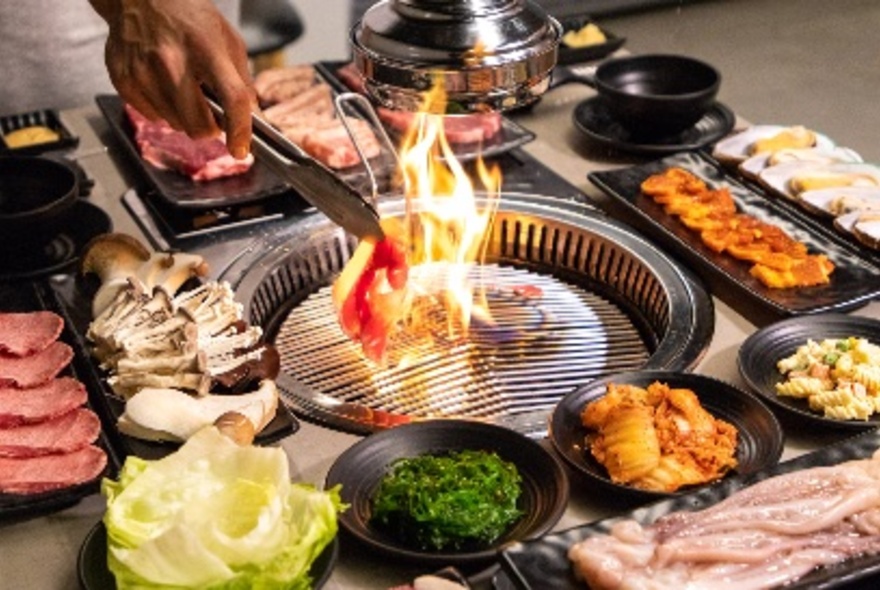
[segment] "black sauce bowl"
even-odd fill
[[[635,137],[653,139],[676,135],[693,125],[702,118],[714,103],[721,84],[721,75],[714,67],[700,60],[686,56],[663,54],[650,54],[610,59],[598,66],[595,73],[594,86],[613,117]]]
[[[0,156],[0,248],[5,253],[40,248],[57,235],[78,197],[78,181],[75,172],[63,163],[37,156]]]

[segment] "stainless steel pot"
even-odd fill
[[[357,67],[364,77],[368,93],[381,104],[389,108],[416,111],[422,106],[423,96],[437,81],[445,89],[448,101],[445,114],[511,109],[531,103],[547,90],[551,72],[556,62],[562,27],[540,7],[526,0],[383,0],[369,9],[361,21],[352,28],[350,38]]]

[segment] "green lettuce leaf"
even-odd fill
[[[281,449],[237,445],[212,427],[201,430],[174,453],[156,462],[129,456],[116,481],[104,479],[102,490],[108,501],[104,520],[108,533],[108,565],[120,590],[165,588],[244,589],[309,589],[309,567],[337,534],[337,513],[344,509],[337,489],[321,491],[307,484],[291,484],[287,457]]]

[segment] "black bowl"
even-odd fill
[[[840,314],[820,314],[783,320],[769,325],[751,334],[741,345],[738,355],[738,365],[741,376],[755,393],[781,412],[780,416],[786,416],[814,429],[833,431],[849,430],[854,431],[872,429],[880,426],[880,414],[875,413],[866,420],[844,420],[825,417],[822,413],[811,410],[806,399],[777,395],[775,386],[784,379],[777,367],[778,361],[791,355],[809,340],[820,341],[825,339],[855,337],[868,339],[873,343],[880,343],[880,320],[873,318]]]
[[[676,55],[652,54],[611,59],[601,64],[595,72],[595,87],[613,117],[636,138],[661,138],[677,134],[692,126],[703,117],[714,103],[720,87],[721,75],[713,66],[694,58]]]
[[[39,248],[50,241],[59,231],[78,197],[78,182],[75,172],[63,163],[41,157],[29,156],[0,156],[0,247],[7,251],[23,251]]]
[[[664,371],[638,371],[609,376],[591,382],[565,396],[557,405],[551,417],[549,437],[555,449],[575,471],[579,472],[592,484],[597,484],[599,493],[611,492],[614,497],[630,501],[649,501],[688,493],[701,486],[691,486],[672,493],[649,491],[614,483],[603,466],[593,458],[584,441],[588,431],[581,423],[581,413],[587,404],[604,396],[609,383],[634,385],[643,388],[658,380],[675,388],[686,388],[694,391],[703,407],[711,414],[732,424],[738,431],[736,455],[738,466],[732,473],[751,474],[775,465],[782,453],[784,441],[782,429],[772,412],[757,398],[725,382],[700,374]]]
[[[433,567],[456,566],[485,566],[497,557],[498,552],[512,542],[536,538],[550,531],[564,512],[568,499],[568,481],[563,467],[548,450],[532,439],[504,427],[475,421],[451,419],[437,419],[403,425],[372,434],[355,444],[340,455],[329,470],[325,483],[326,489],[341,483],[341,500],[351,506],[338,517],[341,528],[374,551],[394,558]],[[522,477],[522,494],[518,502],[525,513],[506,533],[489,546],[469,551],[422,551],[397,539],[370,524],[372,499],[382,479],[396,460],[467,449],[493,451],[501,458],[514,464]]]

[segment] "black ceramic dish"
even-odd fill
[[[565,396],[557,405],[551,417],[549,437],[555,449],[572,468],[586,477],[591,483],[598,484],[598,490],[612,493],[617,497],[641,501],[648,501],[691,492],[693,488],[683,489],[673,494],[643,490],[612,482],[605,468],[593,458],[584,441],[588,431],[582,424],[580,416],[587,404],[604,396],[608,383],[629,384],[644,388],[657,380],[672,387],[690,389],[696,393],[702,406],[711,414],[732,424],[738,431],[736,457],[739,467],[729,475],[746,475],[774,466],[782,454],[784,439],[782,429],[771,411],[758,399],[729,384],[706,376],[690,373],[655,371],[640,371],[610,376],[593,382]]]
[[[107,564],[107,531],[103,522],[99,522],[87,534],[80,549],[77,560],[77,572],[80,588],[84,590],[117,590],[116,581]],[[312,564],[310,571],[312,582],[311,589],[318,590],[325,585],[331,574],[338,558],[339,550],[338,538],[334,538],[331,544],[327,546]]]
[[[53,238],[63,226],[78,197],[79,192],[76,175],[70,167],[51,159],[37,156],[0,156],[0,247],[6,254],[15,251],[16,255],[40,248]]]
[[[50,240],[40,246],[18,252],[13,256],[0,256],[0,281],[16,281],[29,280],[69,271],[74,267],[82,250],[92,237],[111,231],[112,223],[108,215],[100,208],[82,199],[77,199],[68,215],[76,223],[64,223]]]
[[[576,128],[594,142],[621,152],[652,156],[697,150],[713,144],[728,134],[734,127],[736,119],[734,113],[722,103],[716,102],[709,109],[695,124],[677,134],[660,139],[652,140],[636,137],[614,119],[604,102],[598,97],[591,97],[578,104],[573,111],[573,120]]]
[[[695,266],[695,270],[706,272],[734,288],[737,295],[742,295],[778,314],[798,315],[851,309],[865,304],[880,293],[880,269],[867,258],[862,249],[847,244],[843,238],[826,230],[785,203],[770,199],[743,184],[709,156],[700,152],[687,152],[631,167],[588,174],[589,180],[629,211],[640,228]],[[680,167],[697,175],[714,187],[728,186],[739,211],[775,225],[797,240],[805,244],[810,252],[824,254],[836,265],[829,284],[797,289],[770,289],[749,274],[750,264],[723,253],[714,252],[703,244],[698,233],[688,229],[674,217],[666,214],[661,206],[640,192],[640,184],[651,175],[660,173],[671,167]]]
[[[57,111],[50,109],[44,109],[0,117],[0,154],[32,155],[74,147],[78,144],[79,138],[72,133],[62,121]],[[58,140],[11,149],[5,140],[6,135],[17,130],[33,126],[46,127],[58,135]]]
[[[573,544],[594,535],[607,534],[614,523],[627,519],[634,519],[643,524],[650,524],[662,516],[678,511],[702,509],[718,502],[740,489],[767,477],[813,467],[838,464],[848,460],[868,458],[880,447],[880,431],[873,431],[780,464],[752,476],[731,478],[717,485],[655,503],[622,516],[604,520],[545,536],[539,539],[516,544],[506,549],[501,556],[502,566],[519,590],[542,590],[550,587],[556,590],[584,590],[585,584],[574,577],[567,553]],[[832,567],[818,568],[795,582],[784,586],[785,590],[829,590],[833,588],[877,588],[877,580],[865,580],[880,575],[880,553],[852,559]],[[854,585],[865,581],[865,585]]]
[[[609,59],[601,64],[596,70],[594,83],[599,96],[603,98],[613,117],[635,136],[645,138],[661,138],[675,135],[695,124],[714,103],[721,83],[721,75],[714,67],[700,60],[686,56],[661,54],[645,54]]]
[[[550,530],[564,512],[568,498],[568,481],[561,464],[537,442],[507,428],[473,421],[440,419],[402,425],[370,435],[351,447],[339,456],[328,473],[325,484],[326,489],[341,483],[341,500],[351,506],[339,518],[341,528],[369,548],[388,557],[436,567],[451,565],[462,567],[484,566],[495,559],[499,550],[514,541],[536,538]],[[515,464],[523,480],[520,504],[525,513],[503,536],[484,549],[467,552],[426,552],[406,545],[370,524],[372,496],[394,460],[465,449],[494,451],[503,459]]]
[[[625,37],[618,36],[603,27],[597,25],[605,37],[605,42],[578,47],[569,47],[563,42],[559,43],[558,51],[557,64],[564,65],[598,60],[606,57],[623,46],[626,41]],[[592,22],[589,17],[583,16],[579,17],[571,17],[560,20],[560,24],[563,28],[563,34],[570,31],[578,31]]]
[[[809,424],[810,428],[863,430],[880,427],[880,415],[874,414],[865,421],[851,421],[826,418],[823,414],[811,410],[805,399],[777,395],[775,385],[785,379],[776,367],[778,361],[791,355],[809,340],[818,342],[824,339],[856,337],[865,338],[876,344],[880,344],[880,320],[871,318],[838,314],[825,314],[807,318],[792,318],[769,325],[751,334],[741,345],[738,355],[738,363],[740,374],[752,390],[776,409]]]
[[[101,477],[113,475],[118,467],[118,460],[111,447],[106,431],[102,431],[96,443],[108,454],[108,466],[100,476],[89,482],[74,486],[30,495],[24,495],[0,493],[0,524],[25,520],[59,511],[77,504],[82,498],[96,493],[99,489]],[[59,312],[57,301],[51,288],[48,284],[40,282],[0,282],[0,312],[27,312],[44,310]],[[88,381],[85,369],[87,361],[77,348],[70,326],[67,322],[59,340],[72,346],[75,352],[74,359],[62,374],[76,378],[83,382],[91,396],[92,384]]]
[[[185,176],[174,171],[158,169],[145,161],[141,156],[133,139],[133,130],[125,113],[123,101],[117,95],[98,95],[95,100],[128,158],[134,163],[156,195],[170,204],[181,208],[200,209],[238,205],[259,201],[291,191],[290,187],[263,162],[257,159],[249,171],[240,175],[203,182],[196,182]]]

